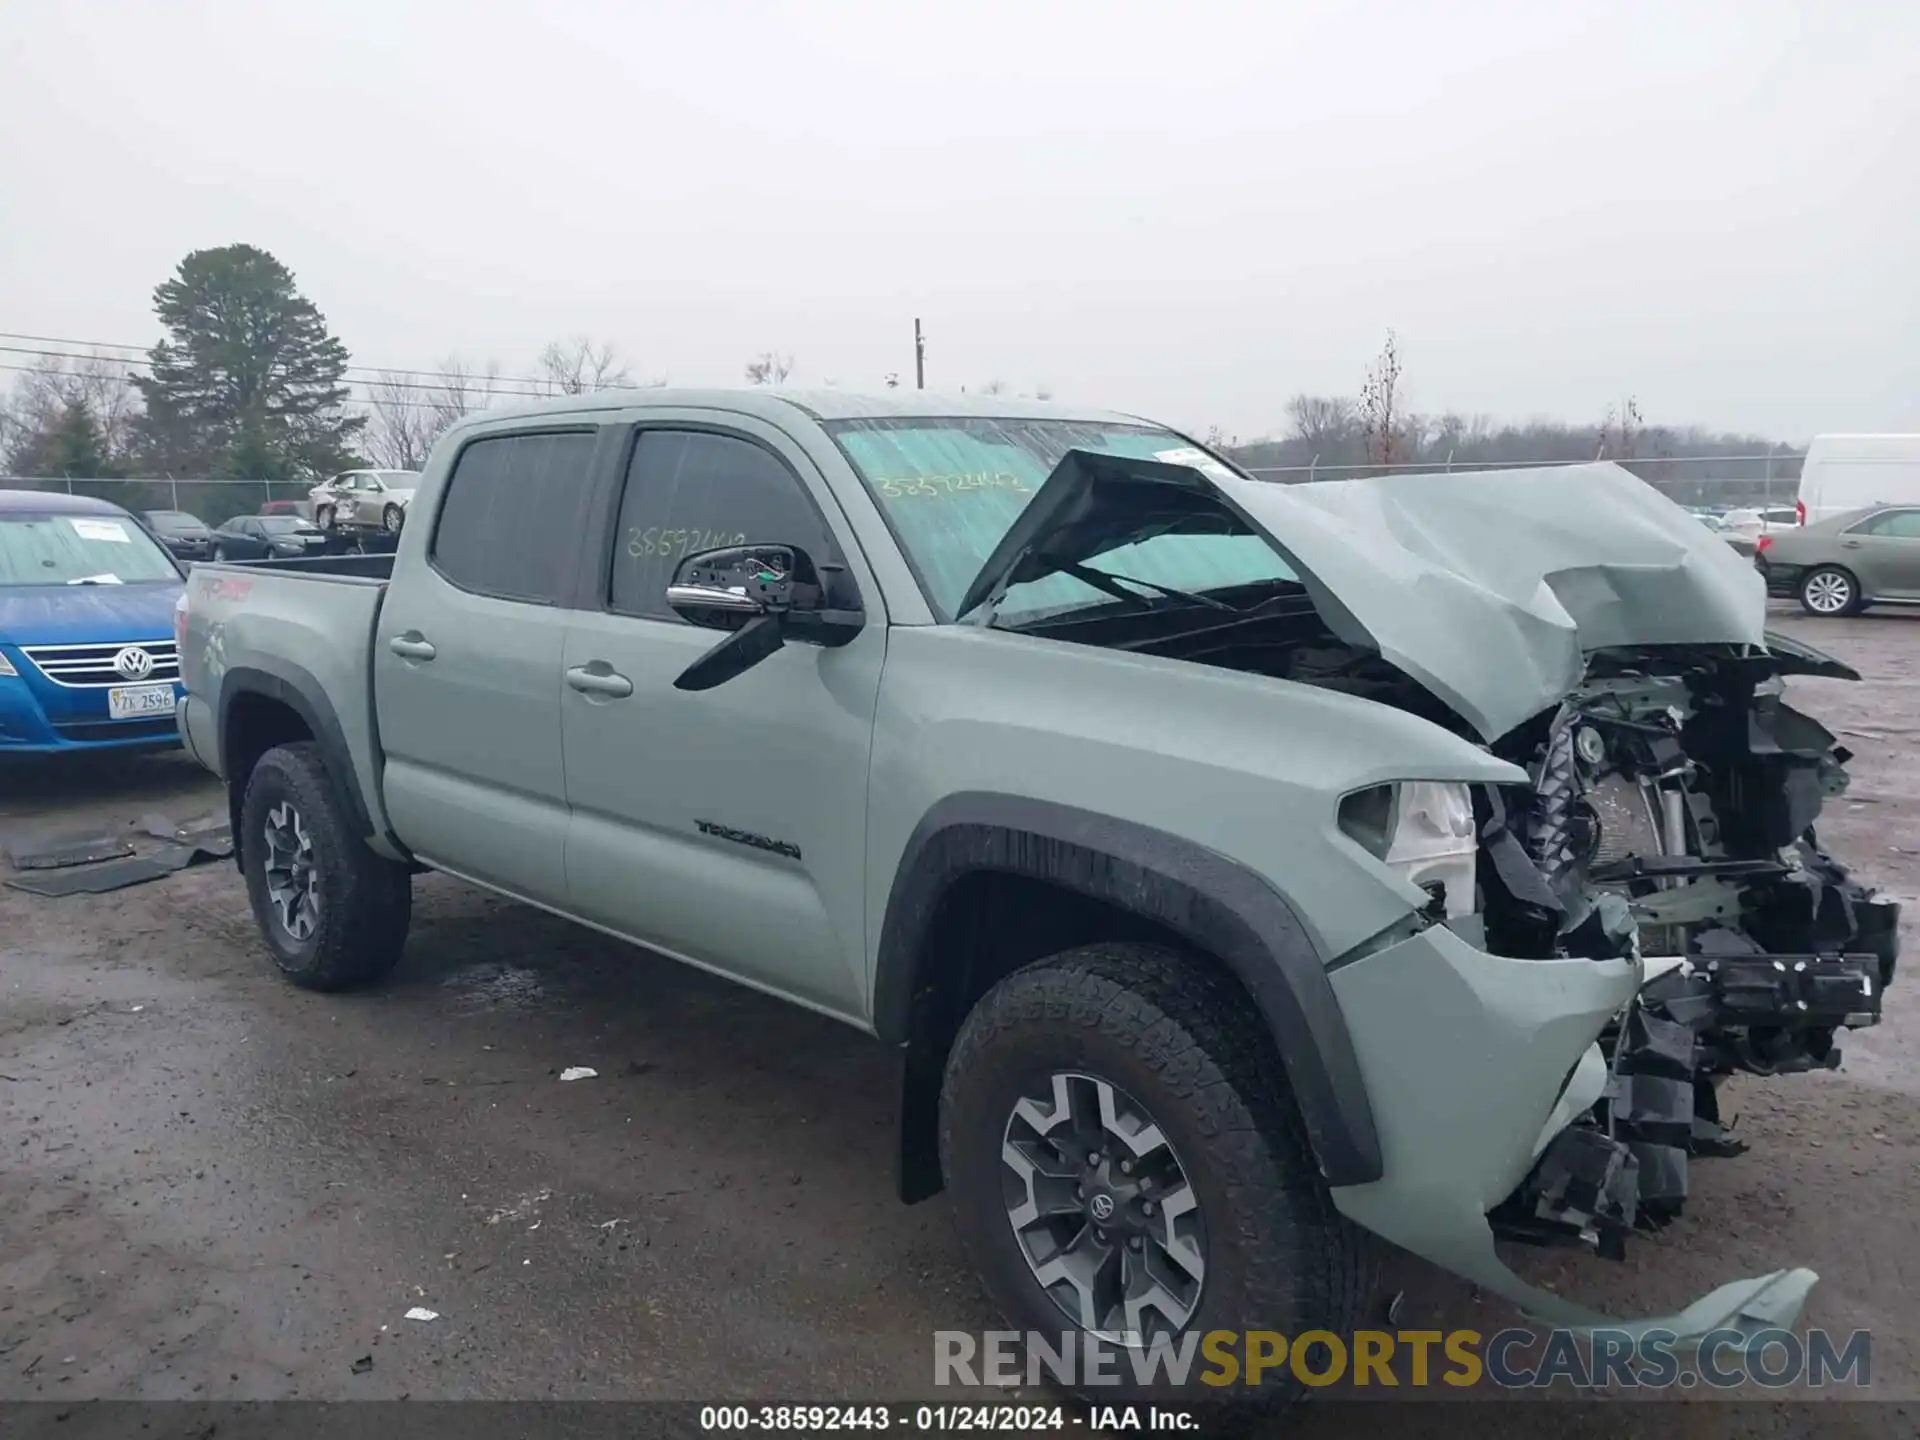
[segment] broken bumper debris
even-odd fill
[[[1520,961],[1480,951],[1445,926],[1436,926],[1332,972],[1382,1132],[1384,1179],[1332,1191],[1336,1206],[1352,1220],[1508,1300],[1541,1321],[1578,1330],[1607,1328],[1631,1335],[1669,1331],[1683,1347],[1725,1329],[1745,1333],[1794,1324],[1817,1277],[1810,1269],[1785,1269],[1723,1285],[1676,1313],[1638,1318],[1605,1315],[1521,1279],[1496,1252],[1495,1237],[1577,1245],[1618,1256],[1628,1234],[1661,1208],[1643,1192],[1647,1183],[1683,1188],[1688,1157],[1727,1152],[1725,1131],[1696,1121],[1693,1062],[1712,1019],[1688,1008],[1704,997],[1710,1015],[1755,1015],[1748,968],[1683,969],[1633,959]],[[1801,972],[1781,990],[1793,1011],[1808,991],[1827,995],[1830,1015],[1860,1001],[1861,963],[1835,960]],[[1399,1029],[1415,1011],[1474,1063],[1434,1069]],[[1590,1121],[1624,1096],[1617,1134]],[[1603,1040],[1619,1024],[1632,1033],[1609,1062]],[[1691,1016],[1691,1024],[1659,1012],[1670,1004]]]

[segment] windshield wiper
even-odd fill
[[[1058,566],[1056,573],[1066,574],[1114,598],[1145,608],[1152,608],[1145,597],[1124,587],[1131,585],[1205,608],[1238,616],[1244,613],[1229,604],[1205,595],[1181,590],[1135,577],[1114,574],[1078,564]],[[985,628],[996,628],[998,610],[1010,586],[1004,578],[961,622]]]
[[[1208,608],[1236,613],[1233,607],[1209,596],[1185,591],[1139,578],[1107,572],[1076,564],[1061,567],[1061,572],[1119,599],[1144,603],[1141,597],[1123,588],[1125,584],[1139,587],[1167,597],[1181,600]]]

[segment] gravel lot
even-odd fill
[[[935,1329],[993,1326],[938,1204],[903,1209],[891,1195],[892,1057],[851,1031],[434,875],[418,881],[413,940],[395,979],[376,993],[331,999],[293,991],[262,958],[236,871],[222,862],[106,896],[44,899],[0,887],[0,1399],[925,1397]],[[1615,1263],[1522,1251],[1528,1273],[1621,1312],[1675,1304],[1720,1280],[1794,1263],[1822,1273],[1806,1323],[1875,1331],[1874,1390],[1886,1398],[1920,1398],[1920,1248],[1912,1241],[1920,1162],[1920,997],[1909,975],[1878,1030],[1849,1042],[1840,1073],[1734,1084],[1730,1099],[1753,1153],[1700,1166],[1687,1218]],[[1867,683],[1797,682],[1794,695],[1855,749],[1853,794],[1830,809],[1823,838],[1868,877],[1905,898],[1920,895],[1919,621],[1898,616],[1809,623],[1781,612],[1778,623],[1854,662]],[[156,808],[183,819],[221,806],[218,789],[179,755],[105,765],[0,768],[0,831],[124,821]],[[1398,1325],[1495,1329],[1512,1315],[1410,1259],[1393,1265],[1389,1285],[1407,1291]],[[559,1071],[579,1064],[599,1078],[561,1084]],[[430,1323],[402,1319],[412,1305],[439,1312]]]

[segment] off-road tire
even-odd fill
[[[1246,998],[1202,963],[1160,946],[1112,943],[1083,947],[1028,965],[996,983],[965,1018],[947,1061],[941,1104],[940,1155],[947,1188],[964,1247],[1011,1326],[1057,1338],[1073,1326],[1038,1283],[1014,1234],[1002,1189],[1001,1147],[1013,1104],[1049,1074],[1075,1070],[1121,1088],[1149,1112],[1178,1153],[1206,1223],[1206,1277],[1185,1332],[1269,1330],[1293,1337],[1314,1329],[1349,1337],[1361,1319],[1374,1283],[1376,1244],[1335,1210],[1267,1036]],[[1139,1389],[1124,1357],[1119,1367],[1126,1383],[1086,1388],[1087,1398],[1234,1399],[1277,1408],[1303,1393],[1291,1370],[1267,1372],[1259,1389],[1199,1385],[1209,1363],[1199,1353],[1184,1387]],[[1330,1357],[1320,1352],[1313,1363],[1323,1371]]]
[[[240,849],[249,898],[259,929],[277,966],[295,985],[318,991],[337,991],[371,983],[390,971],[401,954],[410,922],[411,890],[409,868],[375,854],[349,826],[335,783],[315,742],[301,742],[271,748],[260,758],[247,780],[241,811]],[[311,844],[320,900],[317,924],[306,938],[296,938],[282,921],[268,890],[268,817],[290,801]]]
[[[1855,615],[1863,609],[1860,586],[1857,578],[1843,567],[1835,565],[1822,565],[1814,568],[1801,578],[1797,591],[1797,598],[1804,612],[1819,618],[1827,619]],[[1821,581],[1843,583],[1849,599],[1839,608],[1820,609],[1810,598]]]

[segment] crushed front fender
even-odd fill
[[[1582,1331],[1603,1327],[1632,1334],[1668,1332],[1683,1346],[1717,1331],[1751,1332],[1794,1323],[1817,1276],[1805,1269],[1785,1269],[1723,1285],[1674,1314],[1639,1318],[1608,1316],[1524,1281],[1499,1257],[1487,1214],[1520,1184],[1573,1108],[1583,1109],[1596,1082],[1591,1052],[1599,1035],[1636,994],[1645,977],[1640,960],[1529,960],[1490,955],[1439,924],[1395,944],[1332,968],[1330,977],[1351,1033],[1379,1130],[1385,1170],[1380,1181],[1333,1189],[1335,1206],[1361,1226],[1517,1305],[1537,1321]]]

